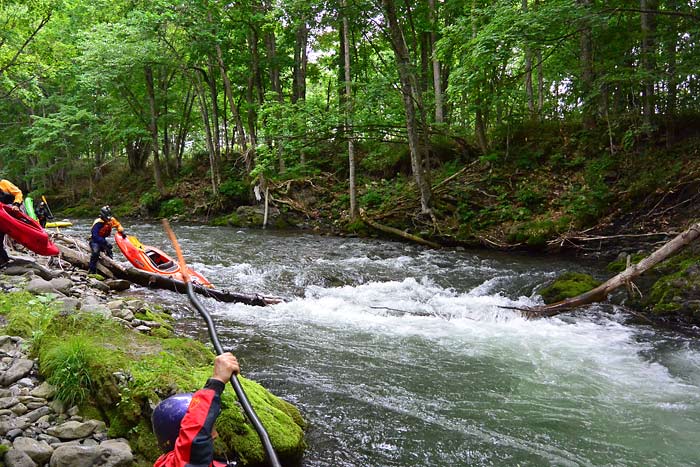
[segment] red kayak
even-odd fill
[[[128,236],[125,238],[118,232],[115,236],[115,242],[124,255],[135,268],[149,272],[165,276],[172,276],[175,280],[184,281],[179,263],[173,260],[162,251],[154,247],[143,245],[135,236]],[[189,276],[193,283],[207,287],[214,287],[211,283],[200,274],[188,267]]]
[[[0,230],[30,250],[40,255],[49,256],[54,256],[59,254],[59,250],[50,240],[47,234],[37,221],[29,217],[19,210],[15,209],[11,206],[6,204],[0,203]]]

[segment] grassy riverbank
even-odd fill
[[[173,319],[167,310],[135,300],[114,298],[104,307],[77,309],[69,306],[55,294],[34,295],[22,290],[20,285],[17,290],[0,294],[0,333],[21,336],[30,342],[30,355],[38,361],[40,375],[56,388],[55,398],[67,407],[77,406],[80,414],[106,423],[109,437],[128,439],[139,466],[151,465],[159,454],[150,425],[151,410],[158,401],[175,393],[200,389],[211,374],[213,354],[209,347],[191,339],[174,336],[172,331]],[[241,384],[266,429],[280,458],[290,460],[299,459],[304,449],[304,419],[295,407],[270,393],[256,382],[240,377]],[[232,389],[228,387],[222,397],[223,411],[217,426],[220,436],[216,443],[216,451],[231,458],[238,457],[244,465],[262,465],[265,457],[258,435],[246,419]],[[115,310],[135,310],[132,318],[153,325],[149,332],[136,332],[124,319],[113,317],[120,313]]]

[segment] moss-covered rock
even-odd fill
[[[554,282],[538,291],[547,304],[554,303],[569,298],[577,296],[590,290],[602,283],[591,276],[587,274],[574,272],[567,272],[558,277]]]
[[[33,353],[39,356],[40,373],[57,387],[60,399],[80,405],[82,413],[90,413],[92,418],[101,418],[108,424],[110,436],[127,437],[139,463],[152,463],[159,453],[150,426],[151,408],[162,399],[178,392],[191,392],[200,388],[211,374],[214,355],[207,346],[191,339],[170,337],[166,338],[140,334],[122,326],[116,321],[99,315],[79,312],[68,314],[57,313],[50,296],[40,300],[29,293],[0,294],[0,313],[5,315],[7,326],[20,331],[19,335],[32,338]],[[256,382],[240,377],[241,384],[283,463],[299,460],[305,448],[304,437],[305,423],[298,409],[270,393]],[[223,410],[216,425],[221,439],[216,446],[230,457],[239,456],[245,465],[261,465],[265,458],[259,437],[246,418],[232,388],[228,387],[223,396]],[[156,321],[169,321],[155,309],[140,310],[141,317]]]

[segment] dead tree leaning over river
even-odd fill
[[[528,317],[550,317],[579,306],[602,301],[606,299],[609,293],[621,286],[628,284],[637,277],[674,254],[695,240],[700,236],[700,223],[696,223],[645,258],[638,263],[630,266],[620,273],[599,286],[583,294],[548,305],[528,309],[524,311]]]

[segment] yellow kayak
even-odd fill
[[[73,225],[72,222],[66,221],[55,221],[53,222],[47,222],[46,227],[47,228],[51,228],[55,227],[59,228],[68,227]]]

